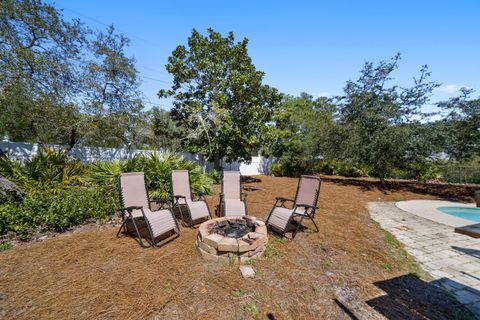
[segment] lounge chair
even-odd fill
[[[210,210],[205,199],[204,193],[200,192],[195,193],[196,199],[194,200],[191,192],[190,185],[189,174],[188,170],[173,170],[171,175],[172,191],[172,195],[174,200],[173,209],[178,208],[183,224],[185,224],[182,208],[185,208],[188,215],[188,226],[191,227],[198,221],[202,221],[211,218]]]
[[[223,174],[222,192],[220,194],[220,200],[218,210],[218,216],[244,216],[248,214],[247,212],[246,199],[247,193],[241,193],[241,176],[239,171],[224,171]]]
[[[319,194],[321,182],[320,178],[315,176],[302,175],[300,178],[297,189],[295,200],[293,200],[277,196],[275,204],[267,218],[266,225],[275,231],[280,232],[284,237],[288,227],[296,217],[300,217],[296,227],[292,234],[292,239],[294,238],[299,229],[304,218],[310,219],[313,223],[317,232],[320,232],[314,220],[315,213],[317,208],[316,205]],[[288,202],[293,202],[292,208],[288,208],[284,205]]]
[[[138,238],[138,241],[142,247],[147,247],[142,240],[141,233],[137,224],[138,220],[143,219],[146,225],[150,239],[146,241],[152,246],[159,246],[158,243],[163,241],[167,237],[162,237],[159,242],[156,239],[169,233],[178,237],[181,232],[174,216],[168,199],[154,200],[149,199],[145,182],[144,172],[134,172],[132,173],[121,173],[118,179],[118,187],[120,196],[120,200],[122,208],[118,210],[121,212],[123,222],[117,233],[117,237],[123,229],[127,234],[131,233],[128,229],[128,224],[131,223]],[[155,211],[151,211],[150,202],[155,202],[159,204],[159,209]]]

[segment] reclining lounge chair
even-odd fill
[[[211,218],[211,214],[204,196],[203,192],[198,192],[195,194],[196,198],[194,201],[193,199],[190,187],[189,172],[186,170],[173,170],[171,175],[172,191],[172,195],[174,200],[173,209],[178,208],[184,226],[185,224],[182,208],[185,208],[188,215],[188,226],[191,227],[199,221],[202,221]]]
[[[160,246],[157,244],[164,241],[165,236],[157,242],[157,238],[168,233],[176,236],[170,239],[171,240],[179,236],[180,230],[174,216],[168,199],[156,200],[149,200],[143,172],[134,172],[132,173],[122,173],[118,179],[118,187],[120,196],[120,200],[122,208],[118,210],[121,212],[123,222],[117,234],[117,237],[123,229],[128,234],[132,232],[128,230],[129,223],[131,223],[138,238],[137,240],[142,247],[147,247],[144,243],[139,229],[138,220],[143,219],[148,231],[150,239],[147,240],[151,246]],[[151,211],[150,202],[155,202],[159,204],[159,209],[156,211]]]
[[[297,223],[296,227],[292,234],[292,239],[294,238],[300,227],[304,218],[310,219],[313,223],[317,232],[320,232],[314,220],[315,213],[317,208],[316,205],[320,190],[321,181],[319,177],[314,176],[302,175],[299,181],[295,198],[295,200],[279,197],[276,198],[276,202],[269,215],[266,222],[266,225],[275,231],[279,232],[284,237],[289,225],[293,222],[296,217],[301,217]],[[293,202],[292,208],[287,208],[284,204],[288,202]]]
[[[224,171],[223,174],[222,192],[220,195],[220,199],[217,216],[244,216],[248,214],[247,212],[246,199],[247,193],[241,193],[241,176],[239,171]]]

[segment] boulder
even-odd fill
[[[14,183],[5,178],[0,176],[0,201],[5,201],[9,200],[18,201],[23,201],[25,197],[25,193]]]

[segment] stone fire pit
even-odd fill
[[[206,221],[200,225],[197,240],[197,246],[203,257],[209,260],[216,261],[228,262],[232,261],[245,262],[251,259],[259,258],[263,253],[268,240],[267,235],[267,229],[264,222],[250,216],[242,217],[223,217]]]

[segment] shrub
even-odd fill
[[[286,159],[282,159],[278,162],[270,165],[270,172],[275,176],[286,176],[295,177],[304,174],[310,174],[313,172],[314,162],[291,162]]]
[[[9,160],[8,158],[0,158],[0,174],[15,183],[21,188],[27,192],[40,188],[55,188],[56,184],[69,185],[78,185],[82,184],[82,177],[85,174],[86,168],[80,161],[69,157],[61,151],[47,148],[43,148],[31,159],[26,161],[23,166],[18,162]]]
[[[72,226],[80,224],[89,219],[101,219],[110,218],[119,206],[119,201],[116,189],[118,174],[125,172],[144,171],[151,197],[167,197],[170,193],[170,178],[172,169],[182,169],[189,170],[192,191],[211,192],[212,180],[208,175],[203,173],[200,167],[194,163],[172,154],[159,155],[153,154],[146,156],[141,155],[124,161],[97,162],[86,166],[58,151],[43,149],[39,154],[35,156],[23,166],[16,162],[5,159],[0,159],[0,174],[22,186],[27,193],[25,200],[21,204],[6,201],[0,204],[0,234],[13,233],[19,238],[26,239],[36,232],[49,231],[63,231]]]
[[[85,181],[109,188],[114,188],[117,184],[118,175],[123,172],[144,172],[149,192],[151,198],[169,197],[171,190],[171,171],[177,169],[188,170],[190,174],[190,181],[193,193],[199,191],[209,194],[212,190],[212,180],[208,175],[203,173],[201,167],[193,162],[186,160],[179,156],[169,153],[162,155],[155,153],[146,156],[140,155],[128,160],[122,161],[98,162],[94,163],[89,166],[89,173]]]
[[[71,188],[59,188],[54,191],[46,190],[37,190],[29,195],[22,204],[14,203],[6,203],[0,206],[0,234],[13,233],[18,237],[25,240],[35,232],[52,231],[63,231],[71,227],[79,224],[89,219],[103,219],[111,217],[118,206],[118,198],[115,194],[103,189],[96,187],[75,187]]]
[[[368,176],[370,169],[367,165],[345,161],[326,160],[322,160],[316,164],[313,170],[315,173],[327,175],[338,175],[348,177],[359,177]]]
[[[213,169],[207,174],[212,180],[214,184],[218,184],[222,183],[222,175],[220,171]]]

